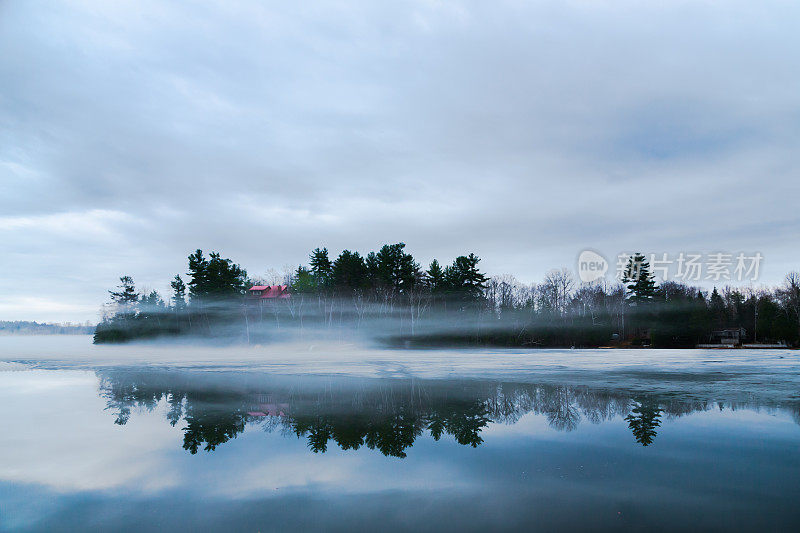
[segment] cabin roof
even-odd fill
[[[289,298],[288,289],[288,285],[256,285],[247,290],[254,292],[261,291],[259,298],[265,299],[276,298]]]

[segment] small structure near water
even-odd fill
[[[255,285],[247,290],[247,298],[250,300],[263,300],[286,299],[290,298],[290,294],[287,285]]]
[[[699,343],[698,348],[731,348],[741,346],[746,337],[746,330],[742,327],[736,328],[729,328],[713,331],[710,336],[710,343],[700,344]]]

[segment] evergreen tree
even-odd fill
[[[366,256],[365,261],[367,280],[368,286],[374,289],[380,285],[380,269],[377,254],[373,251]]]
[[[95,329],[94,337],[94,343],[111,342],[123,342],[132,338],[131,330],[137,320],[137,307],[140,297],[135,288],[134,280],[131,276],[126,275],[119,277],[120,283],[117,291],[108,291],[115,308],[112,316],[105,316]]]
[[[207,280],[209,284],[209,290],[210,294],[223,296],[240,295],[244,293],[247,283],[247,272],[229,259],[221,258],[220,254],[216,252],[210,253],[207,271]]]
[[[119,291],[108,291],[113,302],[122,306],[129,306],[136,303],[139,299],[139,295],[136,291],[133,277],[126,275],[120,277],[120,283],[118,286]]]
[[[727,324],[727,312],[724,300],[715,287],[714,287],[708,303],[710,315],[713,327],[720,329],[725,327]]]
[[[210,298],[219,299],[230,298],[244,293],[246,286],[247,272],[229,259],[222,258],[218,252],[211,252],[207,260],[203,255],[202,250],[198,250],[189,256],[189,280],[190,293],[193,298],[206,299]]]
[[[460,256],[456,258],[451,266],[446,268],[443,274],[443,278],[446,285],[449,290],[460,295],[467,300],[477,300],[483,295],[483,291],[486,287],[488,277],[481,273],[477,266],[481,259],[471,253],[467,256]]]
[[[623,281],[631,295],[631,301],[638,303],[651,301],[655,295],[656,290],[656,286],[654,278],[650,271],[650,266],[644,255],[640,253],[635,253],[629,260],[623,275]]]
[[[139,303],[139,307],[141,310],[151,312],[165,309],[165,304],[163,300],[157,291],[154,290],[149,293],[142,295]]]
[[[441,292],[444,288],[444,280],[445,282],[444,271],[438,262],[435,258],[430,264],[427,272],[428,282],[432,292]]]
[[[405,246],[404,242],[390,245],[384,245],[374,257],[374,274],[377,279],[378,284],[397,292],[403,292],[413,286],[420,278],[419,266],[414,260],[412,256],[404,251]]]
[[[317,284],[314,275],[310,272],[308,268],[299,265],[293,274],[290,285],[292,292],[296,294],[311,293],[317,289]]]
[[[193,298],[198,298],[206,294],[208,261],[204,256],[202,250],[197,249],[194,253],[188,256],[189,274],[189,283],[188,283],[190,294]]]
[[[316,248],[310,255],[310,259],[311,271],[315,277],[319,287],[324,287],[328,286],[331,278],[332,270],[332,264],[329,258],[327,248]]]
[[[176,310],[180,311],[186,308],[186,286],[180,275],[176,275],[170,285],[173,291],[172,304]]]
[[[333,263],[331,271],[332,281],[334,285],[337,289],[354,289],[363,288],[367,282],[367,268],[364,260],[358,252],[351,252],[345,249]]]

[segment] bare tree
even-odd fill
[[[565,316],[575,284],[574,279],[570,271],[566,268],[563,268],[550,271],[546,276],[543,283],[539,285],[539,295],[542,307],[560,316]]]
[[[593,324],[597,324],[598,316],[603,312],[605,305],[606,294],[601,283],[594,282],[592,283],[584,283],[575,291],[572,302],[573,302],[574,312],[581,316],[590,316]]]
[[[789,273],[785,278],[783,286],[778,289],[777,295],[786,310],[793,314],[800,330],[800,272],[795,271]]]

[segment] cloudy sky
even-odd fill
[[[185,257],[196,248],[221,251],[257,275],[305,261],[310,248],[371,250],[383,243],[403,241],[422,263],[475,251],[490,274],[512,273],[525,282],[537,281],[552,267],[574,266],[578,253],[588,246],[612,257],[620,251],[763,253],[761,282],[777,283],[787,271],[800,268],[798,191],[800,164],[800,5],[792,1],[544,1],[252,2],[229,0],[214,2],[0,1],[0,319],[93,320],[119,274],[131,274],[138,284],[166,292],[168,279],[185,269]]]

